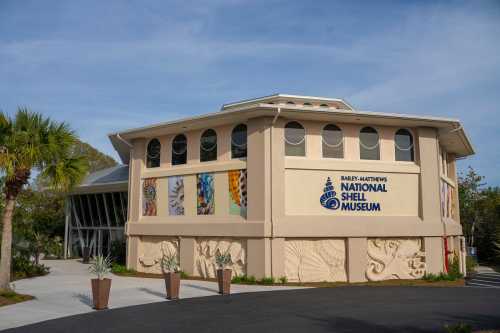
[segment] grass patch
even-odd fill
[[[33,296],[27,295],[19,294],[13,291],[1,291],[0,289],[0,307],[8,305],[22,302],[30,300],[35,298]]]

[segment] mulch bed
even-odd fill
[[[18,294],[14,292],[0,292],[0,307],[8,305],[22,302],[34,299],[34,297],[29,295]]]

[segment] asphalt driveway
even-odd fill
[[[443,332],[444,324],[461,323],[468,323],[477,329],[500,329],[500,289],[465,288],[411,287],[340,287],[324,289],[309,289],[240,294],[186,299],[173,302],[161,302],[90,313],[53,320],[5,331],[6,332],[69,332],[73,333],[86,332],[235,332],[376,332]]]

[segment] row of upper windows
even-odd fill
[[[239,124],[233,128],[231,135],[231,158],[246,158],[247,154],[247,126],[244,124]],[[203,162],[217,160],[217,134],[215,130],[211,129],[207,129],[202,134],[200,138],[200,161]],[[181,165],[187,163],[187,150],[188,144],[187,137],[183,134],[178,134],[172,141],[171,157],[172,165]],[[146,165],[149,168],[159,167],[160,165],[161,145],[158,139],[152,139],[148,144],[147,148]]]
[[[306,156],[306,132],[304,127],[296,121],[291,121],[285,125],[285,156]],[[344,158],[344,138],[342,130],[334,124],[327,124],[322,131],[322,153],[324,158]],[[380,141],[378,132],[373,127],[364,127],[359,131],[360,159],[371,160],[380,160]],[[414,154],[413,135],[406,129],[399,129],[395,134],[395,155],[396,161],[414,161]],[[206,129],[200,137],[200,162],[217,160],[217,133],[212,129]],[[231,158],[245,158],[247,154],[247,126],[242,123],[233,128],[231,135]],[[188,145],[187,138],[184,134],[178,134],[172,141],[171,157],[172,165],[181,165],[187,163],[187,149]],[[146,167],[151,168],[160,166],[161,145],[158,139],[152,139],[147,145]]]
[[[333,124],[328,124],[322,128],[322,154],[324,158],[344,158],[344,136],[342,130],[337,126]],[[299,122],[293,121],[285,124],[285,156],[306,156],[306,132],[304,127]],[[359,133],[360,159],[369,160],[380,160],[380,140],[378,132],[373,127],[363,127]],[[400,129],[396,131],[394,139],[395,147],[395,157],[396,161],[414,161],[414,152],[413,137],[409,130],[405,129]]]

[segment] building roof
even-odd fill
[[[152,125],[109,134],[109,138],[124,164],[128,164],[131,145],[130,140],[173,134],[239,122],[244,122],[252,118],[267,116],[299,120],[312,120],[328,122],[370,124],[384,126],[417,127],[432,127],[437,129],[440,137],[440,142],[448,152],[455,153],[458,158],[474,154],[474,149],[459,120],[450,118],[374,112],[356,110],[348,103],[341,99],[280,94],[267,96],[231,103],[223,105],[220,111],[206,114]],[[315,105],[308,105],[309,102]]]
[[[318,97],[310,96],[306,96],[285,94],[281,94],[277,93],[272,95],[250,99],[243,100],[229,103],[225,104],[224,103],[220,110],[225,110],[232,109],[238,107],[255,103],[260,103],[275,104],[282,103],[290,105],[300,105],[300,104],[308,106],[307,103],[313,102],[320,105],[324,107],[338,109],[351,110],[355,110],[352,106],[343,99],[335,98]]]
[[[128,165],[119,165],[117,166],[101,170],[90,174],[84,179],[80,185],[73,190],[74,193],[82,194],[87,193],[113,192],[122,190],[126,191],[128,187],[129,167]]]

